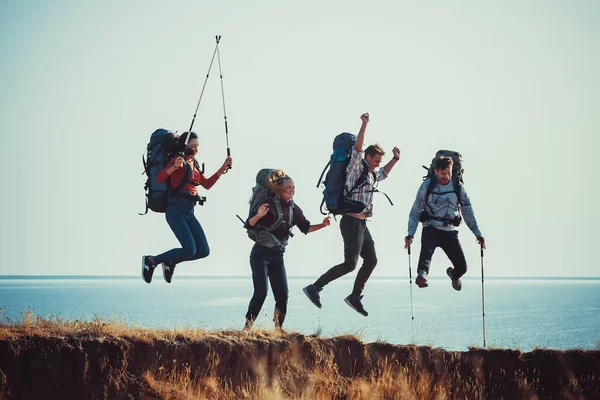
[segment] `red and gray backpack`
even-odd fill
[[[159,183],[156,181],[156,177],[168,164],[173,156],[184,156],[183,150],[186,147],[178,142],[178,138],[172,131],[164,129],[158,129],[152,133],[149,144],[147,146],[146,156],[142,156],[144,170],[143,174],[147,176],[144,188],[146,199],[146,211],[142,215],[148,214],[148,209],[158,213],[164,213],[168,205],[169,195],[176,193],[187,183],[191,183],[192,173],[192,169],[188,163],[184,163],[185,173],[184,177],[179,185],[175,188],[171,187],[169,178],[165,182]],[[205,199],[195,196],[191,196],[202,204]],[[197,169],[201,170],[195,159],[194,161]]]

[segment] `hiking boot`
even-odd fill
[[[460,280],[461,279],[453,279],[453,273],[454,269],[453,267],[449,267],[446,271],[448,276],[449,276],[452,281],[452,286],[456,291],[460,291],[462,288],[462,284]]]
[[[320,301],[320,297],[319,292],[322,291],[322,288],[319,288],[313,284],[303,287],[303,291],[305,294],[309,299],[317,308],[321,309],[322,305]]]
[[[364,296],[360,295],[351,294],[344,299],[347,304],[356,311],[365,317],[368,316],[368,313],[364,308],[362,304],[361,300]]]
[[[172,261],[166,261],[162,263],[163,275],[164,280],[168,283],[171,283],[172,277],[173,276],[176,265],[177,264],[170,262]]]
[[[142,257],[142,276],[143,280],[147,283],[151,283],[154,270],[156,266],[153,262],[151,256],[147,255],[146,255]]]
[[[425,271],[421,270],[422,271],[418,271],[418,274],[415,280],[415,283],[419,288],[423,288],[428,287],[427,274]]]

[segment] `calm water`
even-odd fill
[[[250,277],[210,278],[175,276],[171,285],[165,283],[159,271],[150,286],[137,277],[122,277],[95,279],[68,278],[64,279],[19,279],[0,277],[0,316],[3,321],[19,319],[29,307],[36,315],[51,316],[67,319],[115,318],[137,326],[164,328],[191,326],[209,329],[238,329],[243,326],[246,309],[252,293],[252,283]],[[559,349],[583,348],[596,349],[600,340],[600,279],[485,279],[486,340],[488,347],[514,348],[528,351],[536,347]],[[323,309],[317,310],[303,294],[301,288],[310,282],[310,278],[289,278],[290,296],[286,329],[310,335],[320,330],[322,336],[357,334],[366,342],[380,340],[397,344],[412,344],[411,307],[408,279],[390,278],[373,278],[368,282],[363,302],[370,315],[366,319],[347,306],[342,300],[351,290],[352,280],[346,278],[333,282],[321,293]],[[432,278],[428,289],[413,288],[415,343],[462,351],[471,345],[483,345],[481,281],[476,279],[464,279],[461,293],[453,290],[448,279]],[[272,329],[273,298],[270,292],[256,326]]]

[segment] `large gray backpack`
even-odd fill
[[[256,183],[252,190],[252,195],[249,201],[249,216],[255,215],[260,206],[268,201],[272,197],[277,210],[278,216],[277,220],[267,228],[267,227],[256,225],[247,229],[247,233],[249,238],[258,244],[269,248],[278,247],[284,248],[287,243],[287,237],[280,241],[271,233],[279,227],[283,222],[283,211],[282,206],[279,200],[271,190],[267,186],[267,182],[273,178],[280,177],[285,175],[282,170],[264,168],[257,173],[256,179]],[[294,205],[291,201],[288,226],[292,226]]]

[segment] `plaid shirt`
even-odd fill
[[[367,183],[363,186],[359,188],[355,188],[350,195],[349,198],[363,203],[367,206],[363,211],[366,215],[368,217],[372,216],[373,204],[373,191],[375,183],[388,177],[388,173],[382,168],[380,168],[373,173],[369,172],[367,176]],[[368,168],[368,167],[362,156],[363,152],[359,152],[352,146],[352,151],[351,158],[346,171],[346,193],[353,188],[356,182],[360,176],[364,168]],[[354,216],[359,215],[349,213],[346,215]]]

